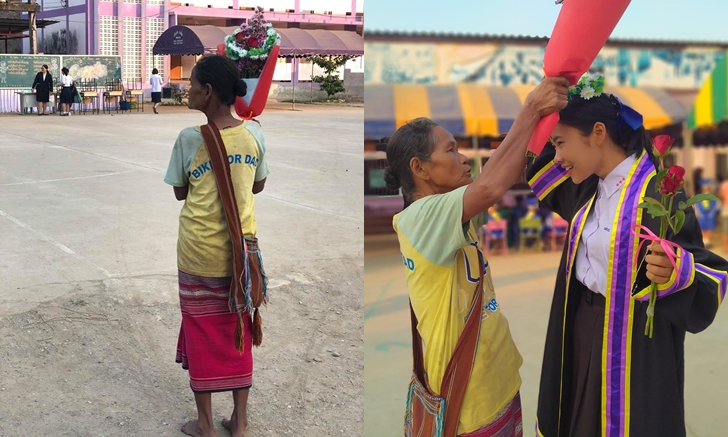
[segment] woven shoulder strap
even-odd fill
[[[483,303],[484,259],[482,253],[478,250],[480,277],[464,327],[444,375],[440,389],[440,396],[446,399],[446,407],[443,437],[456,437],[460,413],[466,389],[472,372],[480,331],[481,316]],[[422,340],[417,329],[418,321],[410,302],[413,345],[413,366],[415,375],[423,386],[429,388],[426,378],[424,366],[424,357],[422,347]]]
[[[246,250],[239,217],[239,213],[232,181],[228,155],[219,130],[213,122],[209,121],[207,125],[201,126],[201,131],[210,156],[213,170],[228,226],[233,254],[233,273],[231,283],[229,305],[231,312],[241,312],[241,297],[245,295],[248,279],[246,273]],[[239,333],[236,337],[236,346],[241,353],[243,349],[242,335],[244,331],[240,325]],[[237,323],[242,324],[242,314]]]

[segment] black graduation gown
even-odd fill
[[[728,279],[728,262],[704,248],[700,228],[692,208],[687,210],[685,224],[677,236],[668,231],[667,239],[680,245],[689,254],[682,258],[672,284],[673,292],[656,300],[653,339],[644,335],[648,302],[635,299],[649,286],[645,265],[637,273],[634,262],[638,265],[645,255],[647,242],[637,254],[638,239],[625,231],[640,223],[659,235],[660,219],[653,219],[645,210],[636,208],[644,194],[657,199],[654,165],[643,151],[622,189],[620,205],[612,232],[613,243],[609,277],[618,285],[608,289],[604,328],[605,341],[602,352],[601,437],[682,437],[686,435],[684,415],[684,341],[686,332],[699,333],[712,323],[726,290]],[[568,436],[569,424],[559,424],[569,413],[562,414],[562,393],[566,396],[572,392],[570,367],[573,360],[573,352],[569,347],[573,326],[572,320],[579,293],[575,292],[573,265],[580,235],[597,190],[599,178],[594,175],[579,185],[574,184],[560,167],[553,163],[555,149],[548,144],[541,156],[529,162],[528,178],[542,205],[557,213],[571,223],[557,277],[547,333],[540,385],[537,413],[537,434],[544,437]],[[675,199],[674,206],[686,197],[682,194]]]
[[[46,73],[45,81],[43,78],[43,73],[39,71],[36,75],[32,88],[36,89],[36,100],[39,102],[49,102],[49,98],[50,92],[53,87],[53,81],[52,77],[50,73]]]

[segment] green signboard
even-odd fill
[[[91,55],[87,56],[62,56],[63,67],[69,68],[69,75],[74,79],[80,81],[89,81],[96,80],[97,86],[104,86],[107,81],[117,80],[121,80],[121,60],[120,56],[98,56]]]
[[[61,56],[49,55],[12,55],[0,54],[0,88],[31,88],[36,74],[41,71],[41,65],[47,64],[55,85],[58,81],[60,75],[61,61]]]

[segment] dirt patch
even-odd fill
[[[182,424],[197,416],[187,372],[174,362],[177,337],[181,318],[176,294],[176,277],[158,275],[95,281],[75,285],[75,291],[53,301],[40,304],[30,310],[0,317],[0,336],[3,340],[0,364],[3,374],[0,384],[0,435],[55,436],[177,436]],[[254,382],[249,401],[250,436],[298,436],[363,435],[363,359],[362,276],[357,274],[348,280],[322,280],[306,278],[276,278],[272,280],[271,303],[264,313],[264,344],[254,350],[255,362]],[[233,410],[230,393],[213,394],[213,409],[218,436],[230,435],[219,424]],[[336,274],[319,273],[320,278],[337,278]]]

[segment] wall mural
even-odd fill
[[[365,84],[385,83],[448,84],[462,82],[469,82],[492,86],[505,86],[527,84],[537,84],[543,77],[542,67],[545,47],[518,45],[429,43],[406,43],[368,42],[364,46],[368,57],[365,66]],[[602,50],[592,66],[593,70],[603,72],[608,83],[615,86],[647,86],[677,89],[699,89],[705,79],[709,76],[717,61],[723,58],[725,51],[717,47],[689,47],[684,50],[650,49],[607,47]]]

